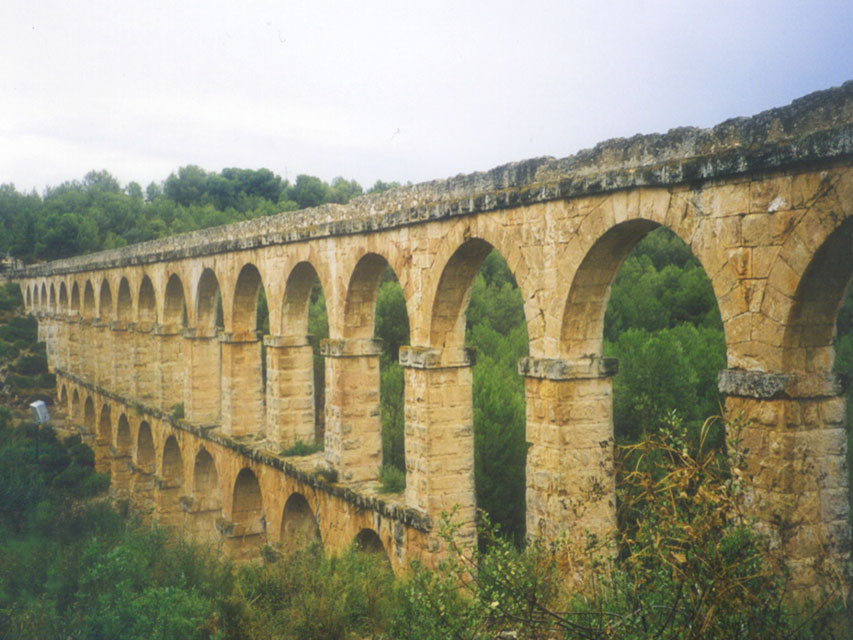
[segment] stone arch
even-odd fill
[[[84,404],[84,410],[83,423],[86,433],[91,434],[95,434],[96,430],[96,417],[94,401],[92,397],[88,396]]]
[[[83,306],[82,314],[84,318],[89,319],[96,317],[96,304],[94,290],[91,280],[86,280],[86,283],[84,287]]]
[[[238,276],[234,291],[231,318],[231,329],[234,334],[244,334],[255,331],[258,306],[258,298],[259,292],[264,286],[260,272],[254,264],[247,263],[242,268]]]
[[[115,438],[115,444],[111,461],[111,483],[116,493],[120,496],[126,496],[131,489],[132,475],[132,460],[131,456],[133,444],[129,421],[123,412],[119,417],[116,425]]]
[[[196,325],[200,331],[213,332],[219,325],[219,309],[221,302],[221,294],[219,281],[212,269],[206,267],[200,276],[197,288],[195,310]]]
[[[79,286],[76,280],[72,285],[71,289],[70,304],[70,309],[71,315],[79,315],[80,311],[80,297]]]
[[[183,484],[183,459],[178,441],[175,435],[170,435],[166,440],[163,449],[160,478],[157,495],[158,507],[158,514],[160,522],[166,526],[177,527],[182,523],[184,515],[181,505],[181,495]]]
[[[33,309],[33,296],[32,294],[33,288],[29,286],[25,288],[26,300],[26,304],[27,310],[31,312]]]
[[[147,517],[153,510],[155,505],[155,485],[154,476],[156,464],[156,452],[151,427],[147,421],[141,421],[137,431],[137,440],[135,460],[132,479],[132,489],[133,497],[137,505]]]
[[[46,284],[43,282],[41,286],[40,301],[40,309],[43,311],[47,310],[47,305],[48,301],[47,296],[47,291]]]
[[[832,371],[834,360],[834,346],[837,315],[853,276],[853,217],[846,220],[826,237],[813,256],[798,283],[787,320],[783,340],[783,370],[808,373],[827,373]]]
[[[118,455],[123,456],[130,456],[133,445],[129,421],[123,412],[119,417],[116,429],[115,442],[115,449]]]
[[[170,435],[167,439],[164,445],[161,470],[161,475],[164,482],[177,487],[183,486],[183,459],[177,439],[174,435]]]
[[[480,238],[468,240],[454,252],[443,269],[433,301],[430,325],[430,346],[437,348],[463,347],[465,339],[465,313],[470,297],[473,281],[481,264],[493,248],[491,244]]]
[[[116,317],[119,322],[128,323],[132,322],[133,316],[133,304],[130,285],[127,277],[122,277],[118,289],[116,309]]]
[[[305,336],[308,332],[308,310],[311,292],[315,281],[322,283],[316,270],[310,262],[302,261],[295,265],[288,277],[282,302],[281,325],[278,332],[282,335]]]
[[[599,237],[585,255],[572,280],[563,312],[559,351],[561,356],[571,358],[600,357],[603,343],[604,318],[608,303],[611,285],[625,259],[638,241],[660,224],[644,219],[635,219],[612,227]]]
[[[155,471],[155,463],[156,457],[153,437],[150,425],[147,421],[141,421],[137,435],[136,460],[136,464],[145,474],[153,474]]]
[[[56,312],[56,289],[54,283],[51,283],[49,291],[49,299],[48,310],[52,312]]]
[[[215,462],[210,453],[203,447],[197,452],[193,473],[193,495],[197,500],[214,501],[220,505],[221,496],[219,478]]]
[[[112,320],[113,310],[112,294],[109,282],[105,277],[101,284],[99,297],[98,316],[102,321],[108,321]]]
[[[68,312],[68,297],[67,288],[65,282],[61,282],[59,286],[58,301],[59,305],[58,310],[60,312]]]
[[[101,408],[98,424],[98,429],[97,433],[98,439],[109,444],[111,440],[112,429],[110,404],[104,403]]]
[[[197,536],[203,539],[212,540],[216,538],[216,521],[220,518],[222,506],[220,483],[215,461],[208,451],[202,446],[196,455],[193,468],[192,491],[192,497],[187,515],[190,529]]]
[[[81,411],[80,404],[80,395],[76,387],[71,394],[71,419],[73,424],[78,423],[81,417],[80,412]]]
[[[187,322],[187,310],[183,284],[180,278],[177,274],[173,273],[168,279],[165,291],[163,324],[171,330],[175,330],[186,326]]]
[[[365,553],[383,557],[390,567],[390,559],[380,537],[376,531],[370,528],[363,528],[358,532],[353,541],[353,545],[356,550]]]
[[[264,542],[266,526],[262,494],[257,476],[250,468],[244,467],[238,474],[235,480],[232,496],[231,511],[232,528],[226,535],[227,544],[233,555],[244,558],[251,557]]]
[[[111,442],[112,428],[110,404],[104,403],[101,408],[97,427],[97,431],[95,441],[95,460],[96,470],[100,472],[109,472],[110,468],[109,455],[109,450]]]
[[[60,386],[58,395],[59,399],[59,405],[61,408],[61,412],[65,413],[69,411],[68,402],[68,394],[67,389],[65,384],[61,384]]]
[[[381,278],[390,265],[386,258],[376,253],[368,253],[360,258],[354,269],[349,281],[344,309],[343,337],[347,339],[372,338],[374,334],[375,322],[376,298]]]
[[[316,541],[320,541],[320,530],[313,511],[305,497],[300,493],[293,493],[286,502],[283,511],[280,529],[280,544],[283,552],[290,553],[304,549]]]
[[[149,325],[157,322],[157,307],[155,290],[151,280],[147,274],[143,276],[139,289],[138,302],[137,322]]]

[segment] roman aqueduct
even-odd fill
[[[522,290],[531,356],[518,363],[526,388],[528,454],[526,500],[528,534],[551,540],[566,531],[606,531],[615,526],[611,382],[614,364],[602,357],[603,320],[611,283],[628,252],[645,233],[664,224],[688,244],[710,277],[724,324],[728,365],[718,378],[728,413],[742,410],[750,422],[743,432],[751,510],[764,524],[792,524],[783,540],[799,580],[811,584],[826,562],[839,563],[849,556],[845,404],[841,380],[833,371],[835,321],[853,269],[853,82],[749,118],[732,120],[707,130],[690,129],[608,142],[564,160],[545,158],[359,198],[346,205],[328,205],[29,267],[17,273],[29,312],[36,314],[57,384],[59,408],[93,437],[98,469],[110,470],[114,489],[151,504],[161,520],[219,540],[244,555],[265,542],[294,546],[317,536],[328,550],[359,542],[384,549],[397,571],[417,556],[429,560],[437,552],[436,520],[453,506],[469,531],[475,515],[471,389],[473,355],[465,346],[465,310],[477,267],[493,248],[502,253]],[[403,495],[376,494],[380,454],[379,345],[374,338],[375,300],[380,277],[389,266],[403,286],[412,340],[399,354],[405,373],[405,447],[407,486]],[[326,382],[324,452],[283,458],[281,449],[314,437],[313,358],[307,335],[307,304],[315,278],[325,293],[331,338],[323,343]],[[254,324],[259,286],[269,302],[270,335],[259,339]],[[316,474],[318,465],[336,470],[336,483]],[[216,329],[216,301],[221,300],[224,328]]]

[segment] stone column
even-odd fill
[[[220,335],[220,342],[222,358],[221,393],[221,420],[223,432],[232,436],[255,435],[262,434],[264,427],[264,399],[262,363],[261,358],[261,343],[256,332],[248,332],[243,334],[224,333]]]
[[[467,543],[475,541],[475,521],[476,503],[474,479],[474,438],[472,392],[472,368],[475,362],[475,350],[463,348],[436,349],[402,346],[398,360],[405,370],[405,452],[407,483],[405,497],[407,506],[426,512],[435,524],[443,512],[449,513],[456,508],[455,521],[460,524],[459,542]]]
[[[112,332],[107,324],[98,319],[92,320],[92,331],[95,343],[93,348],[94,362],[94,382],[98,385],[104,388],[109,388],[112,383],[113,370],[112,363]]]
[[[289,448],[298,441],[308,444],[314,443],[315,416],[314,401],[313,351],[306,336],[266,336],[263,341],[266,346],[267,370],[266,399],[266,434],[268,439],[278,444],[283,448]]]
[[[187,527],[195,539],[204,542],[217,542],[221,540],[221,535],[217,529],[217,522],[222,520],[222,508],[221,499],[214,497],[205,497],[181,496],[179,500],[180,507],[184,511]]]
[[[155,384],[155,362],[156,354],[154,340],[152,335],[153,325],[147,322],[135,324],[133,332],[130,334],[131,346],[133,353],[133,371],[132,375],[133,385],[132,392],[134,399],[146,406],[152,407],[156,404],[157,392]]]
[[[158,523],[176,530],[182,529],[185,515],[180,502],[180,493],[182,485],[179,481],[155,476],[154,480],[155,488],[155,512]]]
[[[549,542],[557,540],[562,534],[571,533],[570,538],[585,544],[587,531],[603,539],[616,530],[616,503],[613,459],[614,449],[612,406],[612,379],[619,365],[615,359],[585,358],[576,360],[527,358],[520,359],[519,372],[525,379],[528,452],[526,467],[526,536]]]
[[[38,311],[33,314],[37,320],[37,342],[46,342],[47,338],[47,332],[46,313],[42,311]]]
[[[382,350],[381,340],[371,338],[344,340],[329,339],[321,341],[321,353],[325,356],[326,378],[326,402],[325,459],[338,472],[340,481],[355,482],[376,478],[381,464],[381,428],[379,382],[379,356]]]
[[[221,370],[219,337],[214,329],[207,336],[193,327],[183,331],[183,347],[185,374],[184,379],[184,406],[186,419],[192,423],[206,426],[219,424],[220,419]]]
[[[112,386],[111,390],[124,398],[131,398],[133,391],[133,382],[132,378],[133,366],[133,328],[132,324],[120,321],[114,321],[109,324],[113,339],[112,362]]]
[[[183,338],[178,331],[162,325],[156,325],[153,332],[155,366],[154,371],[154,381],[156,404],[159,409],[170,415],[178,405],[184,402],[184,369]]]
[[[98,355],[98,348],[94,333],[93,320],[89,319],[82,319],[79,326],[80,328],[80,374],[86,381],[94,383],[96,366],[95,365]]]
[[[133,466],[131,456],[129,452],[123,453],[111,446],[110,451],[110,486],[111,492],[119,498],[124,499],[130,497]]]
[[[57,329],[57,315],[51,312],[45,315],[44,323],[46,324],[46,343],[45,348],[48,371],[52,373],[55,370],[57,362],[56,351]]]
[[[719,391],[726,396],[726,413],[729,420],[730,453],[737,459],[747,490],[746,505],[761,527],[782,550],[791,569],[794,591],[806,595],[818,585],[834,585],[850,557],[850,538],[847,463],[847,429],[843,379],[832,372],[807,374],[770,373],[729,369],[719,373]]]

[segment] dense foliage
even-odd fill
[[[0,184],[0,255],[10,254],[28,261],[49,260],[117,247],[184,232],[332,202],[343,203],[363,192],[358,182],[338,177],[329,184],[314,176],[298,175],[293,185],[268,169],[226,168],[219,172],[207,172],[196,166],[188,165],[173,173],[163,183],[151,183],[144,191],[138,183],[132,182],[123,187],[108,171],[91,171],[80,181],[71,181],[45,190],[43,194],[18,192],[12,184]],[[397,185],[378,181],[368,192],[381,191]]]
[[[738,459],[709,446],[707,423],[693,453],[676,429],[663,430],[621,450],[622,477],[620,517],[629,512],[633,525],[620,531],[613,540],[588,540],[586,546],[568,538],[551,549],[535,543],[521,551],[486,525],[483,548],[456,547],[452,519],[445,523],[442,536],[453,551],[436,572],[416,567],[413,576],[399,586],[390,636],[396,638],[480,640],[505,637],[616,640],[661,638],[705,640],[847,638],[839,592],[832,590],[799,609],[785,604],[788,577],[765,539],[756,533],[743,512],[743,496],[739,482],[731,480],[731,469],[738,469]],[[613,558],[613,544],[622,552]]]

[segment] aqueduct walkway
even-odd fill
[[[329,205],[26,268],[18,273],[28,309],[38,316],[61,399],[77,422],[94,434],[99,468],[111,468],[114,486],[148,498],[163,517],[239,547],[265,540],[289,544],[318,534],[328,548],[340,548],[358,537],[381,542],[396,567],[437,550],[434,525],[440,512],[456,505],[464,522],[474,522],[471,354],[464,348],[465,312],[473,276],[492,247],[502,252],[521,289],[528,328],[530,357],[520,362],[527,400],[527,532],[550,540],[567,531],[606,531],[614,526],[611,366],[602,358],[603,321],[610,285],[629,250],[647,231],[664,224],[688,244],[710,277],[724,323],[728,368],[719,378],[729,412],[741,409],[754,421],[743,432],[753,513],[765,523],[791,525],[784,540],[802,582],[847,555],[849,544],[845,404],[840,381],[833,371],[835,320],[853,269],[853,82],[747,119],[736,119],[707,130],[686,129],[606,143],[567,159],[544,158],[356,199],[348,205]],[[405,446],[408,486],[401,496],[379,497],[374,490],[380,458],[378,346],[373,337],[375,297],[381,274],[389,265],[403,287],[413,344],[399,354],[405,373]],[[315,277],[325,291],[331,339],[323,344],[327,390],[325,451],[304,459],[280,457],[281,448],[312,437],[314,425],[312,358],[306,335],[308,298]],[[266,383],[254,323],[258,287],[263,284],[269,304],[271,335],[266,337]],[[337,470],[338,482],[330,485],[313,471],[319,463]],[[222,303],[224,330],[215,329],[216,300]],[[183,402],[183,420],[170,414]]]

